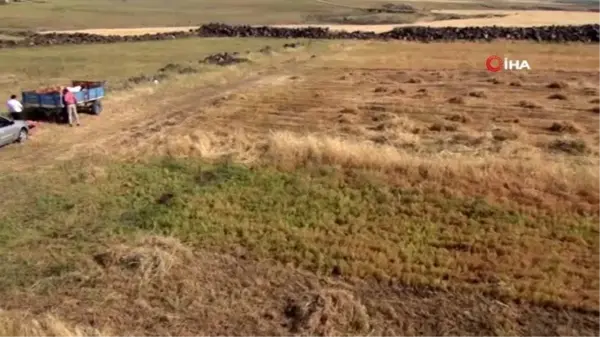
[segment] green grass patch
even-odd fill
[[[94,3],[81,0],[58,0],[43,2],[20,2],[2,6],[0,14],[0,27],[8,28],[47,29],[73,29],[90,28],[183,26],[196,25],[201,23],[218,22],[257,24],[278,23],[293,21],[301,21],[306,14],[328,10],[337,9],[311,0],[282,1],[276,0],[255,0],[251,1],[231,0],[226,0],[216,3],[208,1],[182,0],[169,1],[159,0],[142,1],[138,0],[101,0]]]
[[[331,169],[285,173],[266,168],[251,168],[230,164],[208,165],[197,162],[167,159],[145,164],[115,164],[90,175],[85,167],[69,164],[58,170],[45,173],[44,179],[21,175],[2,177],[5,188],[4,207],[0,213],[0,253],[7,257],[0,266],[2,288],[30,286],[41,279],[70,272],[106,243],[139,234],[173,235],[193,247],[228,253],[244,250],[247,257],[258,259],[268,258],[326,275],[335,270],[345,276],[399,281],[404,283],[448,287],[469,287],[504,296],[593,305],[592,293],[597,290],[597,258],[592,258],[598,249],[597,217],[577,215],[553,217],[511,209],[474,198],[454,198],[386,185],[366,172],[343,172]]]
[[[223,0],[218,2],[189,0],[101,0],[93,2],[81,0],[55,0],[53,1],[31,1],[13,2],[7,5],[1,5],[0,18],[0,29],[24,29],[39,30],[101,28],[123,28],[177,26],[190,26],[213,22],[223,22],[231,24],[293,24],[311,22],[329,23],[336,22],[336,18],[346,16],[352,21],[368,23],[407,21],[407,17],[401,16],[392,17],[364,16],[362,12],[357,15],[357,11],[368,9],[383,9],[386,4],[393,3],[376,0],[317,1],[313,0]],[[500,0],[483,3],[477,1],[460,3],[437,1],[410,2],[410,5],[421,11],[437,9],[536,9],[536,4],[517,4]],[[579,4],[576,8],[588,8],[586,4]]]
[[[45,2],[21,2],[3,6],[0,15],[0,28],[49,30],[56,29],[115,28],[178,26],[190,26],[213,22],[223,22],[231,24],[291,24],[312,21],[315,15],[347,15],[356,12],[351,8],[380,8],[382,3],[368,0],[347,0],[343,3],[346,7],[331,3],[312,0],[254,0],[250,1],[234,0],[224,0],[217,3],[209,1],[181,0],[166,1],[162,0],[102,0],[92,3],[81,0],[57,0]],[[434,8],[443,7],[443,4],[435,4]]]

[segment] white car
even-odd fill
[[[27,140],[29,133],[29,127],[26,121],[16,120],[11,120],[0,116],[0,146],[3,146],[17,142],[21,143]]]

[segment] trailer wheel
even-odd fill
[[[66,123],[68,119],[68,114],[66,106],[63,108],[53,110],[49,110],[45,112],[46,116],[48,116],[47,119],[49,120],[53,119],[55,123],[60,124]]]
[[[93,115],[99,115],[102,111],[103,109],[101,100],[98,100],[94,102],[91,109]]]

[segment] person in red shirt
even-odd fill
[[[70,126],[73,126],[73,121],[75,121],[78,127],[80,124],[78,116],[77,107],[77,105],[76,107],[77,101],[75,95],[66,88],[64,88],[63,91],[63,102],[67,109],[68,120]]]

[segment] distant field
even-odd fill
[[[457,27],[474,26],[523,26],[566,25],[595,24],[600,24],[600,18],[598,13],[590,12],[550,11],[541,11],[533,10],[529,11],[491,10],[440,10],[436,13],[466,15],[496,14],[505,15],[502,17],[478,18],[471,18],[452,20],[443,20],[425,23],[428,26],[436,27],[451,26]]]
[[[436,27],[496,26],[512,26],[523,27],[557,25],[568,25],[595,24],[599,23],[598,13],[588,12],[558,11],[534,11],[484,10],[435,10],[431,12],[437,15],[451,16],[456,15],[466,18],[443,19],[437,20],[433,17],[424,17],[415,23],[391,24],[274,24],[275,27],[297,28],[302,27],[324,27],[334,30],[357,31],[369,31],[380,33],[389,31],[396,27],[409,26],[417,24],[425,26]],[[63,30],[57,32],[68,33],[81,32],[102,35],[133,35],[152,34],[164,32],[185,31],[196,28],[199,26],[187,26],[183,27],[157,27],[135,28],[95,28],[76,30]]]
[[[222,22],[238,24],[266,24],[305,23],[311,15],[340,15],[354,13],[349,9],[341,8],[313,0],[257,0],[249,1],[237,0],[211,1],[177,0],[173,1],[155,0],[144,1],[140,0],[103,0],[92,2],[81,0],[57,0],[45,3],[17,3],[2,7],[0,14],[0,25],[13,28],[31,28],[47,30],[58,29],[105,28],[120,27],[126,28],[141,27],[188,26],[211,22]],[[351,2],[358,5],[360,1]]]
[[[244,1],[240,0],[206,1],[184,0],[101,0],[92,2],[81,0],[56,0],[35,2],[17,2],[0,6],[0,28],[12,28],[42,30],[60,30],[95,28],[133,28],[140,27],[191,26],[211,22],[223,22],[233,24],[293,24],[316,23],[382,24],[395,23],[410,23],[416,20],[429,20],[435,17],[428,12],[433,9],[533,9],[541,6],[537,3],[528,2],[496,1],[492,2],[474,1],[457,2],[415,1],[407,2],[418,12],[414,13],[376,13],[367,11],[368,8],[381,9],[388,1],[364,0],[344,0],[328,1],[306,0],[260,0]],[[554,7],[572,7],[551,2]]]
[[[439,14],[469,16],[478,16],[475,18],[464,18],[440,20],[423,19],[414,23],[396,24],[351,25],[343,24],[330,25],[322,24],[277,25],[274,26],[293,28],[307,26],[320,27],[327,27],[334,30],[359,31],[371,31],[379,33],[389,31],[396,27],[420,25],[434,27],[457,27],[480,26],[509,26],[524,27],[558,25],[569,25],[596,24],[600,23],[598,13],[588,12],[554,11],[537,11],[533,10],[529,11],[475,10],[436,10],[432,13]],[[109,34],[109,31],[93,31],[94,33]]]

